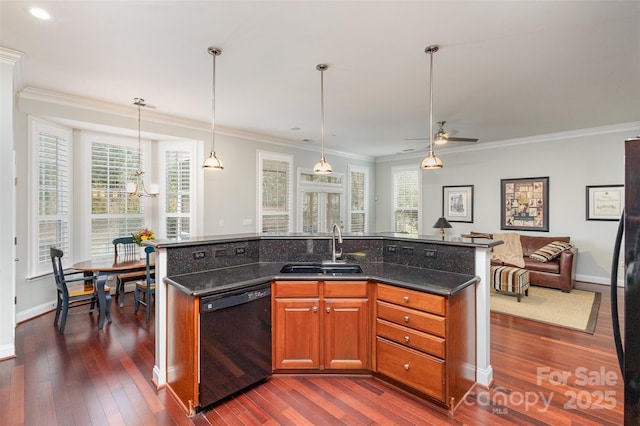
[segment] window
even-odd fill
[[[344,193],[344,175],[336,173],[328,175],[317,175],[309,171],[300,171],[298,182],[300,192],[298,212],[298,231],[314,233],[319,232],[331,232],[333,224],[339,224],[342,228],[344,215],[344,205],[343,201]]]
[[[179,239],[188,237],[196,231],[195,226],[196,217],[194,172],[192,168],[195,163],[195,142],[179,141],[181,142],[159,142],[160,169],[164,174],[161,190],[160,220],[159,231],[157,237]]]
[[[90,142],[91,186],[90,190],[91,206],[90,255],[95,257],[113,254],[113,247],[112,240],[117,237],[130,235],[145,226],[144,204],[145,197],[130,196],[125,189],[126,183],[135,179],[135,174],[139,166],[139,154],[136,141],[130,139],[110,137],[94,134],[87,134],[87,141]],[[141,159],[144,168],[144,153]]]
[[[259,151],[258,200],[259,232],[270,232],[285,233],[292,231],[291,205],[292,193],[292,156],[273,153],[269,152]]]
[[[419,210],[420,200],[420,189],[419,170],[416,168],[406,169],[392,168],[393,182],[393,194],[392,201],[393,209],[392,216],[394,232],[417,234],[420,232],[420,214]]]
[[[369,186],[368,179],[369,169],[367,168],[349,165],[349,224],[348,232],[368,232],[368,194]]]
[[[33,213],[32,241],[33,253],[31,264],[32,274],[51,272],[51,264],[49,248],[53,246],[62,250],[65,254],[64,260],[70,263],[71,235],[71,169],[72,135],[71,130],[55,126],[36,120],[32,120],[33,160],[37,167],[33,167],[34,190],[32,201],[34,208],[30,209]]]

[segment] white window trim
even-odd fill
[[[194,236],[201,235],[201,227],[198,212],[201,197],[198,196],[198,175],[197,170],[201,169],[197,154],[199,151],[199,141],[161,141],[157,143],[158,151],[158,159],[157,163],[159,191],[158,222],[156,238],[166,238],[166,220],[167,216],[166,211],[166,169],[164,161],[168,151],[177,151],[188,152],[191,165],[190,174],[190,196],[189,219],[190,235]]]
[[[271,160],[287,162],[289,166],[289,193],[288,197],[289,203],[288,207],[289,217],[289,227],[288,232],[292,232],[294,228],[294,223],[295,215],[293,211],[293,177],[293,163],[294,159],[293,155],[279,153],[261,150],[257,150],[257,181],[256,185],[258,194],[257,200],[256,213],[257,211],[255,228],[257,233],[261,233],[263,228],[262,224],[263,212],[263,165],[265,160]]]
[[[390,201],[391,199],[390,208],[391,213],[390,218],[390,222],[391,230],[394,231],[395,229],[395,205],[394,192],[395,190],[394,181],[396,173],[408,171],[417,171],[418,175],[418,235],[422,235],[422,177],[420,173],[420,169],[413,166],[400,166],[396,167],[391,167],[391,194]]]
[[[297,189],[296,228],[296,232],[303,232],[303,198],[302,193],[307,192],[339,193],[342,197],[341,201],[340,216],[341,228],[344,228],[344,224],[346,219],[346,210],[345,183],[346,181],[344,173],[333,172],[328,175],[333,176],[341,177],[342,184],[336,184],[321,182],[302,181],[301,176],[303,174],[314,174],[313,169],[303,168],[298,168],[296,172],[297,185]],[[324,214],[323,212],[319,212],[319,214]]]
[[[369,205],[370,177],[370,169],[366,167],[348,164],[348,185],[347,198],[346,202],[348,211],[346,216],[347,232],[352,232],[351,227],[351,216],[352,212],[351,208],[352,194],[352,189],[351,178],[352,172],[356,172],[363,173],[365,177],[364,182],[364,210],[365,218],[364,231],[365,233],[369,231],[370,208]]]
[[[46,265],[39,265],[37,251],[39,247],[39,229],[38,222],[39,212],[39,140],[38,135],[41,129],[56,134],[65,134],[69,141],[68,161],[69,167],[68,181],[69,185],[69,250],[64,251],[63,266],[68,268],[73,263],[74,255],[74,227],[73,223],[74,201],[73,183],[74,157],[74,135],[72,129],[46,121],[42,119],[28,116],[28,155],[30,159],[30,169],[28,187],[32,189],[28,198],[28,218],[32,230],[27,242],[29,263],[28,272],[28,279],[52,273],[50,262]]]
[[[80,181],[74,181],[74,186],[77,190],[76,194],[81,201],[76,207],[78,214],[78,220],[74,220],[76,229],[81,229],[86,231],[81,233],[83,237],[76,241],[76,248],[75,253],[85,259],[91,258],[91,155],[91,144],[93,139],[97,137],[100,143],[112,144],[130,147],[137,149],[138,145],[137,138],[114,135],[90,131],[76,131],[80,133],[80,152],[78,157],[82,159],[82,163],[78,167],[80,177]],[[151,169],[151,161],[152,157],[151,148],[151,141],[146,139],[141,139],[140,144],[144,159],[142,168],[145,172],[145,178],[150,179],[154,179],[157,174],[146,171]],[[152,220],[153,205],[150,203],[144,208],[144,224],[149,223],[152,228],[154,227]],[[152,182],[145,181],[145,186]],[[150,202],[156,201],[150,198]],[[76,225],[80,220],[80,226]]]

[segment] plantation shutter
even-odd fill
[[[368,196],[367,179],[366,171],[352,169],[350,173],[350,232],[367,232],[367,200]]]
[[[266,155],[262,160],[262,166],[261,171],[262,179],[261,232],[277,232],[281,233],[290,231],[291,227],[291,161],[288,159],[267,158]]]
[[[139,165],[138,160],[139,153],[137,149],[119,145],[96,142],[92,142],[91,149],[91,256],[96,257],[114,254],[112,240],[117,237],[128,236],[144,227],[144,197],[130,196],[125,189],[126,182],[135,181]]]
[[[51,269],[49,247],[55,247],[66,253],[70,252],[70,216],[71,212],[70,179],[70,133],[66,132],[51,132],[44,130],[38,130],[38,214],[36,235],[37,251],[34,272],[38,272]]]
[[[190,236],[191,194],[191,153],[183,151],[167,151],[165,155],[166,202],[165,213],[165,230],[167,238],[182,238]]]
[[[393,200],[394,210],[394,232],[409,233],[418,233],[418,214],[419,192],[419,170],[394,171],[394,186]]]

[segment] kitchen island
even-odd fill
[[[488,302],[489,252],[491,247],[501,242],[490,240],[411,236],[403,234],[346,235],[341,246],[346,260],[363,265],[363,273],[355,276],[316,276],[279,273],[282,263],[320,261],[328,259],[331,252],[331,235],[281,235],[275,236],[246,234],[192,239],[185,241],[154,241],[158,253],[156,311],[156,364],[154,368],[154,381],[158,387],[167,384],[167,351],[167,314],[173,312],[175,304],[167,305],[168,289],[176,296],[195,299],[231,289],[266,282],[279,283],[285,281],[295,282],[314,281],[321,290],[327,282],[356,280],[366,284],[373,290],[365,292],[363,301],[373,295],[370,313],[375,316],[377,312],[396,308],[387,300],[379,301],[377,295],[384,286],[433,295],[443,307],[460,294],[464,294],[464,310],[469,311],[469,298],[475,306],[474,332],[470,331],[477,342],[473,347],[474,380],[487,387],[493,378],[489,360],[489,311]],[[376,320],[389,329],[388,318],[374,318],[368,343],[378,349],[371,351],[373,360],[366,359],[362,369],[376,371],[375,358],[377,352],[388,354],[398,350],[398,345],[383,336],[375,336]],[[450,392],[446,389],[435,392],[443,405],[450,406],[450,402],[444,399]],[[444,317],[445,312],[456,312],[450,307],[441,312],[443,324],[456,322]],[[387,371],[381,374],[394,380],[397,372]],[[422,315],[430,318],[439,313],[427,310]],[[319,304],[324,310],[325,300],[318,298]],[[442,328],[442,344],[448,343]],[[429,394],[432,388],[423,388],[420,392]],[[313,365],[325,368],[325,361]],[[193,310],[197,309],[195,303],[187,304]],[[278,318],[278,309],[274,307],[274,318]],[[469,296],[468,288],[473,289],[473,295]],[[444,368],[441,374],[450,374]],[[274,333],[279,332],[275,323]],[[464,312],[456,314],[465,317]]]

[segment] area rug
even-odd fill
[[[492,311],[562,327],[581,331],[592,334],[594,333],[601,297],[600,293],[575,289],[568,293],[564,293],[559,290],[542,287],[530,286],[528,296],[523,296],[518,304],[516,296],[508,293],[498,293],[491,288],[490,306]]]

